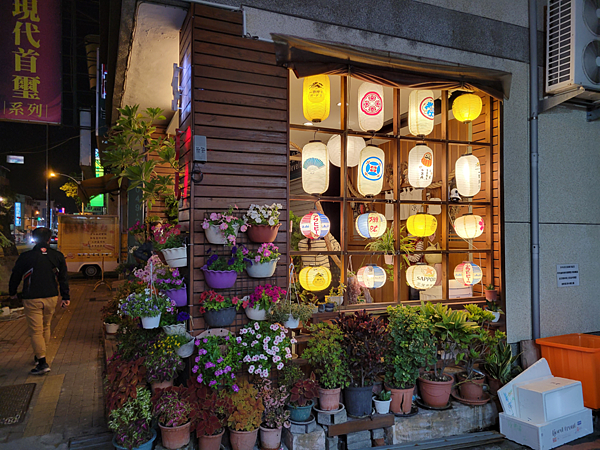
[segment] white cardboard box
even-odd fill
[[[584,409],[582,389],[582,385],[580,381],[573,380],[557,377],[549,378],[538,380],[517,386],[517,396],[519,404],[520,418],[528,422],[537,423],[541,423],[548,422],[573,413],[578,412]]]
[[[507,438],[520,444],[528,446],[535,450],[548,450],[562,445],[579,438],[587,435],[593,432],[592,413],[590,409],[585,408],[582,410],[548,422],[540,423],[531,423],[503,413],[499,413],[500,423],[500,432],[506,436]]]

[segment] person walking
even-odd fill
[[[59,299],[58,285],[62,299],[61,307],[65,308],[70,305],[70,301],[67,268],[64,255],[60,252],[49,247],[49,243],[52,235],[50,229],[41,227],[35,229],[32,234],[35,244],[32,250],[22,253],[18,258],[13,269],[9,284],[9,294],[13,299],[17,298],[17,288],[23,279],[22,295],[25,314],[33,349],[36,367],[29,372],[34,375],[43,375],[51,370],[46,360],[46,347],[49,342],[51,334],[51,322]]]

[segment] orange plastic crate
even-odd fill
[[[600,408],[600,336],[576,333],[564,335],[537,339],[536,342],[541,346],[542,356],[547,359],[553,376],[581,381],[583,391],[584,405],[589,408],[594,409]]]

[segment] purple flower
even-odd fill
[[[214,380],[212,380],[211,382],[210,380],[209,386],[213,386],[217,384],[218,383]]]
[[[217,364],[218,364],[222,362],[223,362],[223,358],[221,357],[220,356],[217,360]]]
[[[228,265],[230,266],[234,264],[235,262],[235,258],[233,257],[228,260]]]
[[[237,393],[239,391],[239,387],[236,384],[232,385],[232,387],[233,391]]]
[[[198,383],[202,383],[203,381],[202,374],[200,374],[197,378]]]
[[[211,362],[207,362],[205,365],[205,369],[209,369],[210,368],[215,367],[215,364]]]

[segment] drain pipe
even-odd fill
[[[531,304],[532,326],[532,339],[540,338],[540,296],[539,289],[540,285],[539,274],[539,217],[538,178],[538,111],[539,107],[538,90],[537,14],[537,0],[529,0],[529,21],[530,43],[530,159],[530,216],[531,224],[530,228],[531,246]]]

